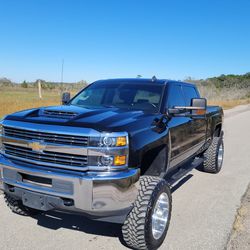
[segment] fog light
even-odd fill
[[[123,155],[119,156],[115,156],[114,161],[114,165],[117,166],[125,165],[126,163],[126,155]]]
[[[126,146],[127,144],[127,140],[126,136],[119,136],[121,137],[117,137],[116,144],[116,146]]]
[[[109,166],[113,165],[113,157],[111,156],[101,156],[99,160],[101,165],[105,166]]]

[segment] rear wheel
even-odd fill
[[[140,178],[140,184],[139,193],[137,198],[131,211],[128,215],[122,228],[123,237],[126,244],[130,247],[134,249],[157,249],[162,244],[164,240],[169,226],[171,215],[172,204],[171,193],[169,188],[165,180],[155,177],[148,176],[144,176]]]
[[[20,215],[26,216],[35,215],[41,213],[42,211],[30,208],[27,207],[23,205],[21,200],[18,200],[6,193],[4,195],[4,199],[7,205],[12,211],[13,212]]]
[[[207,150],[205,151],[203,157],[204,155],[203,170],[206,172],[213,173],[219,173],[222,167],[224,155],[224,147],[223,138],[221,137],[214,137],[211,144]]]

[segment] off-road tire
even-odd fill
[[[23,205],[21,200],[18,200],[6,193],[4,195],[4,199],[7,205],[11,210],[13,212],[20,215],[25,216],[29,216],[38,214],[42,212],[42,211],[30,208],[27,207]]]
[[[161,245],[165,238],[168,229],[171,216],[172,204],[171,192],[169,187],[165,180],[157,177],[145,176],[140,177],[140,183],[139,192],[137,198],[131,211],[128,215],[122,228],[123,239],[129,248],[136,249],[146,249],[150,250],[157,249]],[[164,231],[161,237],[157,240],[153,237],[152,230],[152,220],[151,216],[154,210],[155,205],[158,198],[164,191],[168,197],[169,205],[168,220]]]
[[[224,154],[224,147],[223,138],[221,137],[214,137],[211,144],[208,148],[204,153],[203,155],[204,159],[203,166],[203,170],[204,172],[213,173],[219,173],[222,167],[223,159],[221,164],[218,164],[218,159],[219,149],[222,145],[223,151],[223,156]]]

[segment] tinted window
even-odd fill
[[[173,108],[173,106],[185,106],[185,102],[184,97],[182,91],[181,85],[173,85],[170,89],[170,91],[168,99],[168,106],[169,108]]]
[[[185,98],[186,104],[188,106],[192,105],[191,104],[191,100],[192,98],[196,98],[199,97],[197,93],[195,88],[190,86],[183,86],[183,90]]]
[[[73,105],[92,108],[114,107],[128,109],[144,110],[145,111],[155,112],[159,111],[159,108],[163,91],[163,85],[151,84],[147,84],[127,83],[118,83],[120,82],[112,83],[102,83],[98,82],[91,85],[74,98],[71,103]]]

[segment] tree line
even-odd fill
[[[65,90],[73,90],[80,89],[88,85],[88,83],[84,80],[83,80],[76,82],[63,82],[65,83],[58,82],[54,82],[46,81],[41,79],[37,79],[37,80],[33,82],[29,82],[25,80],[24,81],[20,83],[13,82],[9,79],[4,77],[2,78],[0,78],[0,87],[5,87],[32,88],[37,88],[38,86],[38,84],[39,80],[41,84],[41,88],[45,90],[58,90],[56,89]]]
[[[184,81],[195,83],[198,87],[203,89],[206,88],[211,88],[215,89],[219,91],[226,89],[245,89],[248,95],[250,92],[250,72],[242,75],[229,74],[227,75],[222,74],[220,76],[197,80],[192,78],[193,77],[189,77]],[[76,82],[66,82],[64,83],[47,81],[40,79],[33,82],[24,81],[20,83],[16,83],[7,78],[2,77],[4,78],[0,78],[0,86],[18,87],[27,88],[36,88],[40,80],[42,89],[46,89],[51,90],[55,89],[72,90],[77,90],[83,88],[89,84],[84,80]]]

